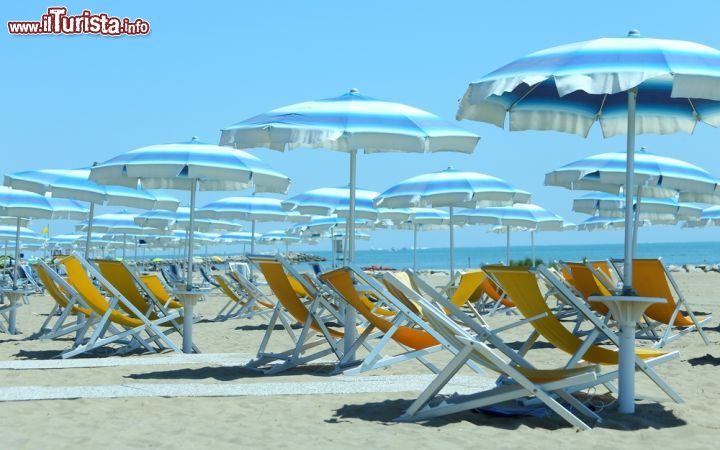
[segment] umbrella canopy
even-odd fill
[[[505,230],[506,236],[506,264],[510,265],[510,234],[512,228],[519,227],[531,231],[531,243],[533,266],[535,261],[534,248],[534,231],[541,230],[563,230],[563,218],[538,205],[530,204],[515,204],[510,206],[500,207],[489,207],[472,210],[464,210],[457,213],[457,217],[468,224],[485,224],[502,226]]]
[[[67,199],[90,203],[90,207],[87,213],[88,224],[86,240],[85,257],[89,255],[89,246],[92,233],[92,223],[94,215],[94,208],[96,204],[112,205],[146,209],[175,210],[178,206],[178,200],[165,195],[158,195],[137,189],[137,186],[130,187],[118,186],[105,186],[90,180],[90,169],[86,168],[79,169],[44,169],[20,172],[5,175],[4,184],[11,187],[51,196],[56,199]]]
[[[135,218],[135,222],[139,225],[146,227],[158,228],[181,229],[186,229],[189,227],[190,213],[190,207],[178,207],[177,211],[160,211],[162,210],[149,211],[138,214]],[[242,230],[242,225],[234,222],[209,219],[194,218],[194,227],[195,231],[207,232],[216,231],[238,231]]]
[[[681,202],[692,202],[720,203],[720,180],[702,168],[681,160],[657,155],[641,150],[635,154],[635,181],[634,194],[637,195],[640,188],[642,197],[664,198],[681,196]],[[626,153],[613,152],[593,155],[563,166],[545,175],[545,185],[563,187],[574,190],[586,190],[607,192],[613,194],[623,194],[626,180]]]
[[[19,240],[24,243],[31,242],[42,243],[46,241],[45,237],[26,227],[20,227]],[[17,230],[16,226],[4,225],[0,225],[0,241],[7,242],[16,240],[17,236]]]
[[[625,222],[624,218],[614,218],[599,216],[594,216],[589,218],[577,225],[577,231],[603,231],[607,230],[620,229],[624,228]],[[657,221],[654,223],[648,220],[639,220],[639,226],[649,226],[655,224],[674,225],[676,221],[667,222]]]
[[[375,205],[389,208],[420,207],[449,207],[450,251],[450,276],[454,276],[454,231],[453,207],[478,208],[476,207],[507,206],[516,203],[526,203],[530,201],[530,195],[527,191],[518,190],[505,181],[495,177],[475,172],[461,171],[450,168],[442,171],[416,176],[403,181],[391,187],[375,198]]]
[[[712,226],[716,226],[720,225],[720,206],[713,206],[703,209],[699,218],[691,219],[686,222],[683,226],[686,227],[695,227]]]
[[[0,225],[16,225],[18,218],[10,216],[0,216]],[[21,220],[21,226],[24,227],[28,227],[30,223],[30,219],[22,219],[21,217],[20,222]]]
[[[339,97],[300,103],[276,109],[238,123],[222,130],[220,145],[229,145],[240,148],[264,147],[282,151],[299,147],[323,148],[351,153],[350,192],[355,193],[355,163],[358,150],[363,149],[366,153],[385,152],[419,152],[453,151],[472,153],[480,137],[425,111],[398,103],[379,100],[362,95],[356,88]],[[354,219],[355,197],[351,193],[348,215]],[[351,238],[349,251],[352,260],[354,244]]]
[[[61,199],[49,198],[49,202],[53,210],[53,218],[56,219],[79,220],[86,219],[89,213],[89,209],[77,201],[66,199]]]
[[[417,250],[418,232],[442,229],[447,229],[450,225],[450,218],[447,212],[438,209],[428,208],[413,207],[398,209],[408,216],[405,219],[389,224],[388,228],[403,230],[413,230],[413,270],[417,270]]]
[[[248,197],[229,197],[220,199],[207,204],[197,210],[197,217],[211,219],[244,220],[251,222],[251,253],[254,253],[254,239],[256,222],[261,221],[301,221],[305,218],[296,212],[291,212],[284,210],[279,199],[263,197],[250,196]]]
[[[699,219],[703,210],[697,204],[681,203],[672,198],[647,198],[638,203],[635,197],[634,209],[639,208],[639,216],[641,220],[658,221],[686,220]],[[625,214],[625,197],[598,192],[585,194],[573,201],[573,211],[581,213],[613,218],[623,218]]]
[[[222,233],[219,238],[222,241],[234,243],[239,243],[246,244],[250,243],[254,240],[259,239],[262,235],[256,232],[254,236],[251,232],[243,231],[238,232],[234,232]]]
[[[334,214],[340,217],[349,217],[350,205],[350,187],[338,187],[336,188],[324,188],[314,189],[294,196],[282,201],[282,207],[287,211],[295,211],[301,214],[323,216],[329,216]],[[379,212],[373,203],[379,192],[356,188],[355,193],[355,213],[354,217],[362,219],[377,220]]]
[[[21,219],[29,219],[40,218],[49,219],[53,218],[54,209],[48,198],[41,195],[26,191],[11,189],[3,186],[0,190],[0,216],[10,216],[16,218],[15,260],[19,261],[21,223]],[[16,282],[17,278],[17,263],[13,268],[13,289],[17,286]]]
[[[312,217],[308,222],[296,224],[291,228],[292,233],[318,233],[325,232],[331,229],[338,228],[345,228],[349,219],[344,217],[332,216],[325,217],[321,216],[316,217]],[[355,221],[355,228],[373,228],[374,222],[370,220],[357,218]]]
[[[604,137],[627,134],[625,185],[634,188],[625,190],[626,202],[624,288],[627,293],[632,293],[632,197],[635,184],[634,177],[635,134],[644,133],[666,134],[681,131],[692,132],[699,121],[715,126],[720,124],[720,51],[703,45],[685,41],[642,38],[637,30],[631,30],[626,38],[605,38],[559,46],[536,52],[510,63],[470,84],[460,104],[456,118],[482,121],[503,127],[508,114],[510,130],[553,130],[587,136],[593,124],[599,120]],[[630,409],[629,400],[622,400],[621,410]],[[622,398],[633,398],[628,390]],[[626,371],[624,377],[633,376]]]

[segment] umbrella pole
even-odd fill
[[[450,281],[453,282],[454,268],[454,231],[453,210],[453,206],[449,206],[449,216],[450,238]]]
[[[15,251],[15,260],[13,266],[13,289],[17,289],[17,282],[19,259],[19,255],[20,245],[19,247],[20,240],[20,236],[21,218],[17,216],[16,221],[16,228]],[[11,334],[15,334],[14,333],[11,329]]]
[[[91,244],[92,234],[92,230],[94,215],[94,211],[95,203],[91,201],[89,209],[86,237],[85,256],[86,261],[89,257],[89,255]]]
[[[357,150],[353,149],[350,153],[350,185],[349,212],[347,232],[348,250],[347,248],[348,261],[352,264],[355,258],[355,224],[356,180],[356,170]],[[344,336],[343,341],[344,345],[343,360],[350,362],[355,362],[355,354],[353,347],[357,337],[356,326],[356,312],[353,307],[346,305],[344,316]]]
[[[255,238],[256,222],[254,218],[251,222],[251,239],[250,254],[255,254],[255,249],[254,251],[255,245]]]
[[[506,226],[506,265],[510,267],[510,226]]]
[[[122,260],[125,261],[126,257],[126,241],[127,235],[125,234],[123,234],[123,241],[122,256]]]
[[[198,179],[193,179],[191,184],[190,203],[190,212],[188,232],[188,240],[187,263],[188,264],[187,271],[187,290],[192,290],[192,270],[193,256],[194,234],[194,212]],[[192,321],[192,316],[185,315],[186,320]],[[190,303],[187,301],[186,305]]]
[[[531,252],[532,266],[536,268],[536,264],[535,243],[535,230],[532,230],[530,234],[531,244]]]
[[[352,150],[350,156],[350,196],[349,200],[348,237],[348,259],[350,263],[354,263],[355,251],[355,220],[356,198],[356,172],[357,150]]]
[[[413,220],[413,269],[414,273],[417,269],[416,268],[416,261],[417,241],[417,232],[418,232],[417,228],[417,224]]]
[[[639,186],[635,204],[635,209],[633,227],[632,255],[632,258],[635,259],[637,255],[638,232],[640,220],[640,214],[642,191],[642,186]]]
[[[635,132],[636,106],[637,88],[632,88],[628,92],[627,144],[626,165],[625,200],[626,202],[625,209],[625,231],[623,293],[629,295],[633,293],[632,284],[632,259],[633,221],[634,170]],[[629,391],[629,395],[633,395],[634,387]]]

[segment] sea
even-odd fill
[[[720,242],[689,242],[685,243],[638,243],[637,258],[662,258],[667,265],[698,264],[713,264],[720,263]],[[595,260],[623,257],[623,244],[596,244],[594,245],[539,245],[535,247],[536,258],[546,263],[562,260],[568,261]],[[503,245],[496,247],[461,247],[455,249],[455,267],[459,269],[479,267],[488,264],[505,262],[506,249]],[[412,249],[357,250],[355,259],[357,264],[364,266],[379,265],[395,268],[412,267]],[[417,250],[417,269],[446,269],[449,264],[449,248],[424,248]],[[519,246],[511,246],[511,260],[522,260],[531,256],[531,246]],[[332,257],[330,251],[312,251],[312,253],[325,258],[330,261]]]

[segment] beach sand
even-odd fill
[[[610,397],[599,395],[592,400],[597,404],[610,403],[600,414],[604,420],[588,432],[578,432],[557,417],[500,417],[468,412],[419,424],[392,422],[417,395],[431,373],[416,361],[354,376],[332,375],[332,364],[318,363],[276,376],[261,376],[238,365],[254,356],[265,329],[264,319],[211,321],[226,300],[214,294],[195,308],[206,319],[195,325],[194,338],[204,355],[189,359],[173,353],[105,358],[76,358],[69,363],[46,360],[71,345],[69,340],[24,340],[38,328],[52,306],[49,297],[34,296],[18,312],[19,336],[0,335],[0,400],[0,437],[3,448],[151,447],[155,448],[226,447],[327,448],[347,447],[464,448],[615,448],[622,447],[713,448],[720,435],[720,414],[714,408],[720,396],[720,379],[718,375],[720,332],[718,324],[720,273],[674,273],[697,314],[712,313],[715,318],[706,329],[712,344],[706,347],[697,332],[668,344],[667,351],[680,350],[680,358],[656,368],[684,399],[686,403],[674,404],[641,374],[637,374],[637,393],[647,399],[640,401],[635,416],[618,415]],[[552,367],[563,363],[557,352],[545,349],[531,351],[531,360],[540,367]],[[462,380],[451,388],[466,391],[492,380],[463,369]],[[501,334],[516,349],[528,336],[531,328],[524,326]],[[73,368],[18,368],[18,364],[75,364]],[[491,326],[500,326],[518,318],[501,314],[488,318]],[[73,399],[16,401],[11,398],[36,398],[47,394],[62,398],[75,395]],[[447,354],[434,354],[431,359],[439,364],[447,360]],[[429,276],[431,284],[442,285],[442,275]],[[352,392],[360,384],[371,386],[367,392]],[[197,392],[196,396],[174,396],[178,392]],[[124,397],[107,398],[117,392]],[[85,367],[100,364],[108,367]]]

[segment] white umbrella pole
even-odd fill
[[[506,265],[510,267],[510,226],[506,226]]]
[[[536,265],[535,243],[535,232],[533,229],[530,234],[531,244],[531,252],[532,266],[535,267]]]
[[[251,241],[250,254],[254,254],[256,252],[254,251],[255,245],[255,239],[256,221],[253,219],[251,222]]]
[[[640,213],[642,192],[642,188],[640,185],[638,188],[637,199],[635,205],[635,209],[633,227],[632,255],[632,257],[634,260],[637,256],[638,231],[640,220]]]
[[[354,262],[355,254],[355,216],[356,186],[356,170],[357,150],[352,150],[350,154],[350,187],[349,212],[347,232],[348,238],[348,250],[347,248],[348,259],[351,264]],[[355,322],[356,324],[356,310],[352,307],[346,304],[344,319],[344,357],[346,361],[352,362],[356,359],[352,348],[357,336]]]
[[[21,218],[17,216],[16,223],[16,228],[15,251],[15,260],[13,266],[13,289],[17,288],[17,282],[19,259],[19,252],[20,248],[19,244],[20,240],[20,236]],[[13,331],[10,332],[13,333]]]
[[[91,245],[92,233],[93,222],[94,216],[94,210],[95,204],[91,201],[89,209],[87,227],[86,238],[85,255],[85,259],[88,259]]]
[[[192,291],[192,267],[193,257],[194,235],[194,215],[197,185],[198,181],[197,179],[193,179],[192,181],[190,197],[190,212],[188,232],[188,238],[187,265],[188,263],[187,272],[187,289]],[[186,320],[192,321],[192,316],[184,316]]]
[[[417,269],[416,268],[416,261],[417,241],[417,232],[418,232],[417,228],[417,224],[413,220],[413,269],[414,273]]]
[[[125,234],[123,234],[123,241],[122,256],[122,260],[125,261],[126,257],[126,241],[127,235]]]
[[[625,235],[624,258],[624,284],[623,290],[625,294],[632,294],[632,269],[633,211],[634,175],[635,127],[637,88],[634,88],[628,91],[627,143],[626,166],[625,199],[626,203],[625,208]]]
[[[348,259],[350,263],[354,263],[355,251],[355,219],[356,197],[356,170],[357,150],[352,150],[350,156],[350,196],[349,200],[348,237]]]
[[[449,216],[450,238],[450,280],[453,281],[454,267],[454,229],[453,210],[453,206],[449,206]]]
[[[134,254],[135,264],[137,267],[138,255],[138,239],[136,235],[134,238],[135,243],[134,250]]]

